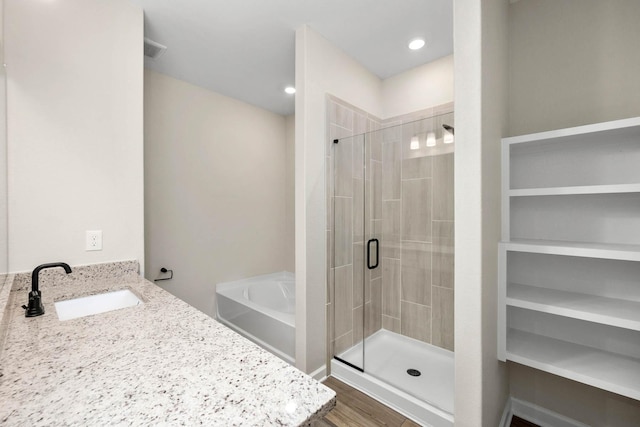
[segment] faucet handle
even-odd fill
[[[28,307],[24,306],[22,307],[26,309],[25,316],[28,317],[34,317],[42,315],[45,313],[41,298],[41,293],[38,289],[38,291],[31,291],[29,294],[28,303]]]

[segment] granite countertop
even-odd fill
[[[25,318],[21,305],[26,304],[30,281],[29,274],[15,275],[10,293],[6,285],[0,289],[0,424],[12,425],[100,425],[113,424],[140,425],[287,426],[307,425],[326,414],[335,404],[335,392],[138,275],[136,261],[73,268],[74,272],[67,276],[60,268],[41,272],[40,283],[46,314],[33,318]],[[144,304],[111,312],[59,322],[53,302],[120,289],[130,289],[142,299]]]

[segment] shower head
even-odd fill
[[[443,124],[442,126],[445,130],[449,132],[453,135],[455,134],[454,129],[455,128],[451,126],[446,124]]]

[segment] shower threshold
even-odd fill
[[[453,427],[454,375],[454,353],[444,349],[385,330],[379,330],[365,340],[364,373],[334,359],[331,363],[331,372],[333,376],[358,389],[391,407],[406,416],[424,425],[439,427]],[[357,366],[362,366],[362,342],[339,355],[340,358]]]

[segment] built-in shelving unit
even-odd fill
[[[627,357],[611,352],[531,333],[510,329],[507,336],[508,342],[508,359],[532,367],[629,397],[640,400],[640,359]]]
[[[584,320],[597,323],[640,331],[640,302],[630,301],[614,298],[603,297],[576,292],[564,291],[548,288],[510,283],[507,289],[506,302],[508,306],[516,307]]]
[[[640,400],[640,166],[640,117],[503,139],[502,163],[503,183],[503,240],[499,246],[499,359],[516,362],[629,397]]]

